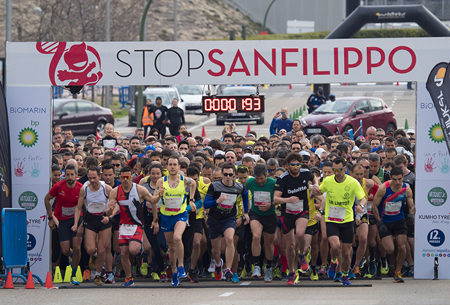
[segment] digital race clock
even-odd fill
[[[202,96],[202,113],[234,113],[257,112],[264,112],[264,96]]]

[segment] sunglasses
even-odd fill
[[[270,173],[275,171],[275,169],[268,169],[269,174]]]
[[[371,167],[369,166],[364,166],[363,165],[364,169],[369,169]]]
[[[121,175],[120,177],[125,180],[129,180],[131,177],[131,175]]]
[[[234,173],[223,173],[224,178],[225,177],[228,176],[229,177],[233,177],[234,175]]]
[[[122,165],[120,164],[111,164],[114,165],[116,167],[120,167]]]
[[[274,177],[277,179],[281,177],[276,175]]]
[[[376,137],[384,137],[384,135],[376,135]]]
[[[239,168],[237,169],[243,169],[248,170],[248,167],[242,165],[237,167]]]
[[[300,167],[301,165],[301,163],[289,163],[289,166],[296,167]]]
[[[353,160],[357,160],[359,158],[357,157],[352,156],[351,159]]]
[[[334,172],[342,172],[344,168],[339,168],[341,169],[333,169]]]

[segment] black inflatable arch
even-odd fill
[[[431,36],[434,37],[450,37],[450,30],[434,15],[425,7],[422,5],[401,5],[397,6],[359,6],[336,28],[324,39],[341,39],[350,38],[360,30],[365,25],[369,23],[389,23],[394,22],[398,23],[411,22],[415,22]],[[325,95],[328,99],[330,92],[330,84],[314,84],[314,92],[317,92],[319,86],[323,87]]]

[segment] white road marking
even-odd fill
[[[227,292],[219,296],[222,297],[226,297],[230,296],[234,294],[234,292]]]
[[[198,128],[211,122],[216,120],[216,117],[212,117],[214,118],[211,118],[199,124],[194,126],[195,127],[189,128],[190,132],[192,130],[194,130]]]
[[[252,283],[250,282],[244,282],[239,285],[249,285]]]

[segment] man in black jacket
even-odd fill
[[[173,106],[169,109],[167,111],[167,122],[171,136],[178,136],[179,132],[179,129],[178,131],[180,125],[184,125],[185,123],[184,111],[179,107],[178,106],[178,99],[174,97],[173,102]]]
[[[159,131],[161,138],[165,138],[164,137],[166,133],[166,114],[167,110],[168,110],[166,106],[162,105],[162,101],[161,97],[157,97],[155,101],[156,105],[154,105],[151,109],[151,113],[153,113],[154,117],[154,123],[153,128],[155,128]]]

